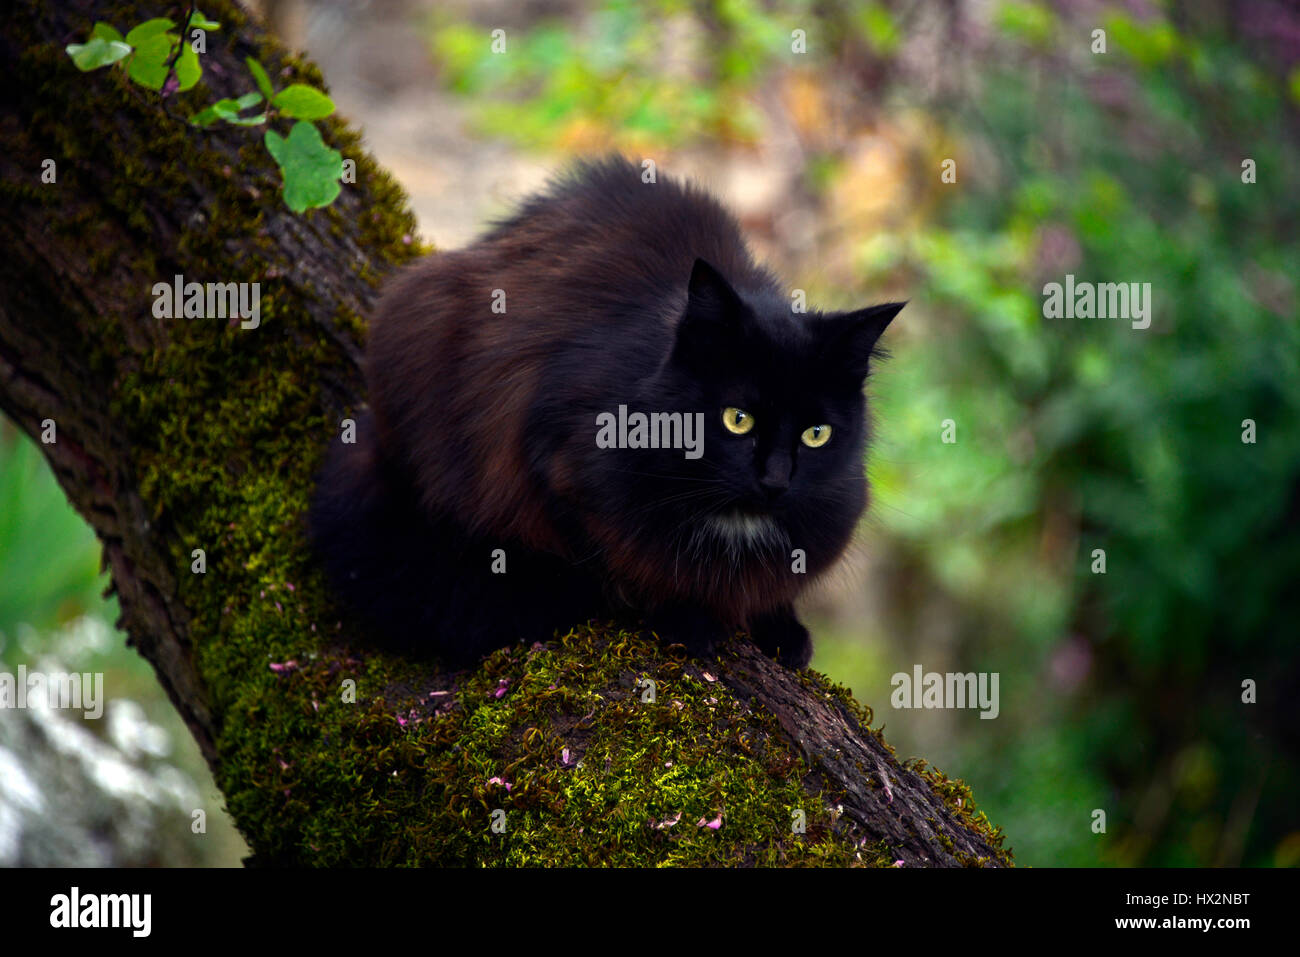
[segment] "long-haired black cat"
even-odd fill
[[[807,665],[813,649],[791,606],[801,589],[840,557],[866,504],[864,382],[880,335],[903,304],[893,303],[846,313],[793,312],[790,293],[751,260],[735,220],[703,190],[666,179],[644,183],[640,169],[621,158],[581,163],[466,250],[435,254],[399,274],[387,287],[370,328],[366,367],[371,413],[359,419],[356,444],[334,443],[310,515],[313,542],[342,597],[388,645],[464,662],[518,640],[539,640],[594,617],[638,615],[664,640],[705,656],[723,636],[744,628],[764,651],[795,668]]]

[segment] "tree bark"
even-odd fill
[[[298,80],[324,85],[314,67],[287,54],[236,6],[213,0],[202,7],[222,28],[209,34],[201,84],[164,102],[110,68],[81,75],[62,49],[104,19],[122,32],[152,16],[183,20],[187,4],[23,1],[10,11],[0,37],[0,171],[6,227],[0,242],[0,407],[34,438],[56,431],[42,447],[68,497],[100,537],[130,642],[144,655],[196,738],[258,863],[732,863],[1009,864],[1001,838],[972,807],[968,789],[929,770],[901,765],[849,695],[814,673],[792,674],[737,637],[715,663],[684,659],[608,622],[578,629],[548,645],[498,651],[474,671],[455,673],[370,652],[334,606],[305,546],[302,517],[313,473],[342,420],[364,402],[359,360],[366,317],[385,274],[422,252],[403,196],[342,121],[323,123],[326,142],[357,162],[358,175],[331,207],[296,216],[282,204],[278,172],[255,131],[224,125],[200,132],[182,119],[213,100],[253,90],[243,58],[258,56],[279,85]],[[259,282],[263,322],[252,331],[219,319],[155,319],[151,289],[179,274],[188,282]],[[44,160],[55,160],[57,182],[41,183]],[[195,549],[204,549],[206,571],[194,572]]]

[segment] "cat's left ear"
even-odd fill
[[[823,354],[840,363],[852,376],[865,379],[870,358],[876,353],[876,345],[881,335],[907,302],[882,304],[846,313],[838,313],[826,316],[821,321],[823,344]]]
[[[677,327],[675,353],[684,362],[712,362],[721,360],[733,353],[743,336],[748,309],[725,277],[705,260],[696,258],[688,284],[688,297],[685,311]]]

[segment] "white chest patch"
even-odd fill
[[[744,547],[757,548],[782,544],[785,539],[785,533],[777,523],[769,516],[750,514],[738,511],[734,511],[710,516],[706,521],[709,531],[732,547]]]

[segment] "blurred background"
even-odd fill
[[[1300,858],[1300,339],[1295,292],[1300,251],[1300,9],[1285,2],[900,2],[759,0],[452,0],[291,1],[259,5],[284,40],[319,62],[341,111],[409,192],[426,238],[443,249],[462,245],[569,157],[614,149],[708,184],[739,214],[758,254],[819,307],[844,309],[902,297],[911,301],[885,338],[892,357],[869,381],[876,423],[869,463],[875,500],[848,562],[807,604],[819,668],[871,706],[900,757],[918,756],[971,784],[979,804],[1007,833],[1018,863],[1039,866],[1297,866]],[[244,853],[189,737],[144,664],[113,630],[94,538],[66,503],[33,443],[0,421],[0,671],[50,658],[129,690],[100,723],[0,711],[0,863],[236,864]],[[893,710],[890,677],[924,671],[999,673],[1000,715],[988,721],[973,710]],[[1151,328],[1109,319],[1043,319],[1043,285],[1077,280],[1152,284]],[[208,808],[208,835],[191,835],[189,808]],[[505,53],[492,53],[492,30],[504,30]],[[1257,686],[1257,704],[1242,701],[1245,681]],[[950,418],[957,441],[940,440]]]

